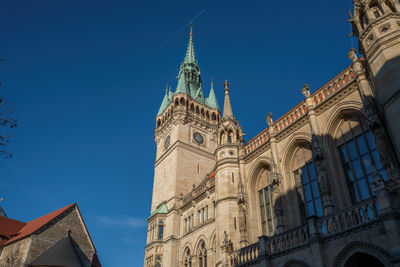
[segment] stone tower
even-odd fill
[[[177,259],[175,253],[177,246],[177,239],[179,235],[179,213],[177,209],[182,196],[200,183],[215,166],[216,160],[214,153],[217,146],[217,130],[220,114],[218,105],[212,84],[208,98],[204,97],[201,86],[202,84],[200,68],[196,59],[193,41],[192,26],[191,24],[189,41],[185,58],[180,67],[177,86],[174,93],[167,89],[156,119],[155,139],[157,146],[151,211],[151,215],[148,219],[148,234],[146,250],[146,258],[153,254],[153,265],[162,260],[164,266],[175,266]],[[191,224],[195,223],[192,218]]]
[[[397,154],[400,155],[400,124],[397,117],[400,112],[400,81],[398,78],[400,74],[400,5],[397,0],[353,0],[354,4],[354,14],[350,14],[352,25],[353,23],[353,33],[359,40],[359,52],[364,55],[367,63],[367,68],[372,79],[373,87],[378,105],[384,117],[394,144]]]
[[[239,157],[241,156],[243,139],[242,129],[233,115],[230,99],[228,81],[225,81],[225,90],[223,115],[218,128],[218,146],[216,152],[217,159],[216,172],[216,226],[218,239],[223,240],[222,255],[222,262],[224,262],[224,256],[228,254],[232,248],[232,244],[237,244],[246,245],[245,227],[244,201],[245,201],[244,190],[242,182]]]

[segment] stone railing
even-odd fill
[[[353,81],[355,76],[351,67],[350,66],[338,75],[320,88],[311,95],[316,107],[320,105],[339,91],[347,86],[351,82]],[[279,133],[306,115],[307,111],[307,107],[304,100],[301,102],[275,122],[274,121],[273,127],[275,133]],[[269,129],[267,128],[260,133],[248,142],[245,147],[245,154],[249,154],[256,149],[269,140]]]
[[[379,210],[375,199],[371,199],[365,202],[364,202],[343,210],[331,215],[323,217],[319,219],[318,230],[320,235],[324,237],[329,237],[347,231],[351,230],[372,222],[375,221],[379,214]]]
[[[231,256],[230,258],[231,266],[239,266],[242,264],[250,264],[256,262],[258,258],[259,254],[259,243],[257,242],[234,252]]]
[[[269,257],[273,257],[283,253],[289,253],[293,250],[300,249],[306,246],[313,240],[323,240],[326,238],[331,238],[337,235],[345,235],[351,233],[353,230],[362,228],[377,221],[379,214],[379,209],[375,198],[373,198],[330,215],[319,218],[317,217],[309,217],[306,225],[270,237],[264,236],[260,237],[258,242],[233,252],[232,253],[230,259],[231,266],[247,266],[253,263],[258,262]]]
[[[215,177],[210,177],[212,178],[207,178],[202,181],[197,187],[193,188],[193,190],[188,194],[183,197],[182,196],[182,200],[181,205],[184,206],[191,202],[196,198],[205,192],[210,188],[214,187],[215,183]]]
[[[272,255],[277,254],[284,251],[296,248],[305,244],[308,242],[309,237],[308,226],[302,226],[274,236],[266,239],[266,246],[268,255]]]

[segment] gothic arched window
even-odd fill
[[[261,223],[263,235],[270,236],[274,235],[275,223],[273,214],[273,210],[272,195],[273,187],[274,186],[270,185],[260,190],[259,191],[259,199],[260,207]]]
[[[349,116],[344,118],[338,130],[337,134],[336,145],[339,151],[342,165],[352,202],[355,203],[369,198],[375,194],[371,188],[371,186],[375,172],[379,172],[385,180],[387,179],[385,173],[381,164],[378,151],[377,151],[373,134],[366,126],[364,120],[357,116]]]
[[[292,166],[298,199],[300,207],[300,214],[303,221],[310,216],[323,216],[323,212],[322,205],[317,177],[317,171],[313,160],[312,155],[311,147],[309,143],[304,143],[298,147],[298,148],[293,159]]]
[[[190,253],[190,249],[188,248],[187,248],[185,253],[184,256],[184,267],[192,267],[192,262]]]
[[[155,267],[161,267],[162,266],[161,263],[161,256],[157,256],[156,258],[156,262]]]
[[[158,233],[158,240],[163,240],[164,224],[162,220],[159,222]]]
[[[204,241],[201,241],[199,250],[199,254],[198,258],[199,262],[199,267],[207,267],[207,253]]]

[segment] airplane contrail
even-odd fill
[[[130,71],[127,72],[133,72],[135,71],[144,64],[160,50],[170,41],[184,29],[192,22],[194,21],[202,15],[206,10],[206,8],[204,8],[195,16],[190,20],[183,25],[180,29],[173,34],[156,49],[151,53],[142,61],[135,67]]]

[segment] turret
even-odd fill
[[[355,35],[359,41],[359,52],[363,55],[366,60],[366,69],[372,79],[372,83],[378,106],[385,119],[396,150],[398,155],[400,155],[400,136],[398,133],[400,130],[400,124],[396,115],[400,113],[400,82],[398,78],[400,75],[400,3],[396,0],[353,0],[354,4],[354,14],[350,13],[350,21],[353,27],[352,35]]]

